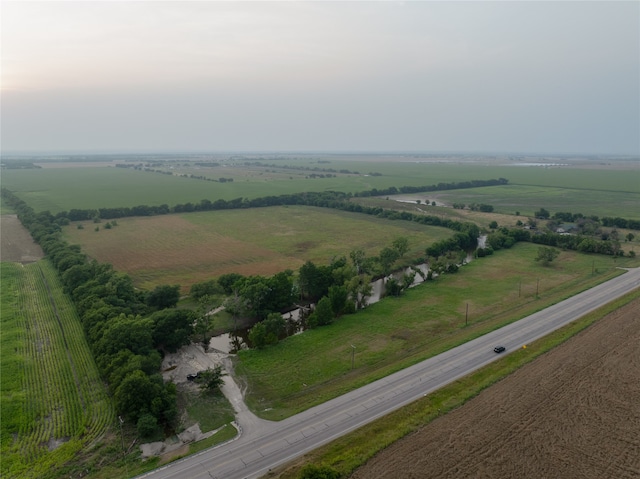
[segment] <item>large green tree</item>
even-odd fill
[[[154,308],[159,310],[167,308],[174,308],[177,304],[180,298],[180,285],[162,285],[157,287],[146,295],[146,303],[149,307]]]
[[[153,323],[153,340],[156,348],[169,352],[174,352],[182,346],[190,343],[190,338],[194,331],[194,326],[197,316],[195,311],[183,309],[166,309],[154,313],[149,317]]]

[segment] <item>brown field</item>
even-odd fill
[[[26,263],[34,262],[44,257],[43,251],[40,246],[34,242],[27,229],[23,227],[16,215],[0,215],[0,261],[4,261]]]
[[[460,408],[436,420],[419,431],[395,443],[374,457],[352,475],[350,479],[403,478],[635,478],[640,477],[640,300],[636,300],[604,318],[556,348],[486,390]]]
[[[407,237],[411,243],[407,258],[422,256],[426,247],[434,241],[451,236],[451,230],[421,225],[410,222],[395,222],[359,214],[307,207],[274,207],[235,211],[220,211],[118,219],[116,227],[105,229],[106,220],[98,224],[83,222],[84,229],[77,229],[77,224],[66,227],[64,232],[67,242],[81,244],[82,251],[98,261],[112,264],[116,270],[128,273],[138,287],[150,289],[159,284],[181,284],[185,293],[190,285],[232,272],[247,275],[271,275],[287,269],[298,270],[308,259],[319,265],[328,264],[334,257],[347,256],[352,249],[361,248],[370,256],[377,255],[382,248],[401,236]]]

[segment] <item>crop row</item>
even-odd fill
[[[63,293],[54,271],[47,261],[25,266],[20,278],[19,297],[17,302],[16,323],[24,332],[19,351],[23,361],[21,394],[24,398],[16,438],[10,451],[19,458],[13,457],[8,461],[12,470],[1,469],[11,477],[18,473],[23,477],[35,477],[40,474],[38,464],[49,466],[67,458],[84,445],[100,436],[113,421],[114,417],[110,402],[105,389],[100,381],[96,367],[85,340],[75,310]],[[67,443],[60,447],[50,451],[62,443]]]

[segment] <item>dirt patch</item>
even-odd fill
[[[640,351],[640,299],[599,321],[561,346],[549,352],[483,392],[465,405],[387,448],[354,473],[352,479],[400,477],[406,478],[517,477],[521,478],[564,477],[597,478],[609,477],[630,478],[640,476]]]
[[[44,254],[39,245],[34,242],[27,229],[23,227],[16,215],[0,215],[0,261],[4,261],[24,263],[31,263],[43,258]]]

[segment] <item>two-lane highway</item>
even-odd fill
[[[492,350],[497,343],[506,346],[507,353],[544,336],[640,286],[640,268],[635,268],[618,277],[539,312],[401,371],[280,422],[264,422],[260,428],[233,441],[183,459],[146,474],[140,477],[159,479],[236,479],[260,477],[270,469],[301,455],[407,404],[499,358]]]

